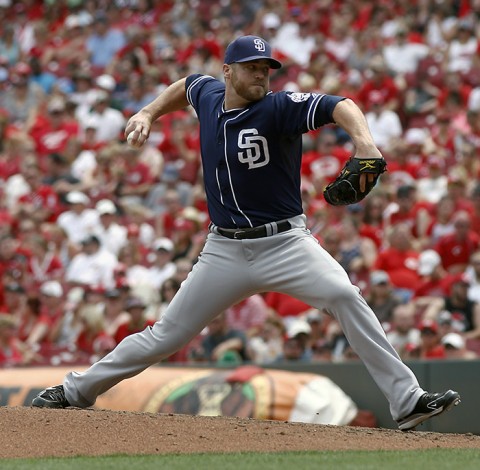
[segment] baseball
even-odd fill
[[[134,131],[133,131],[129,133],[127,137],[127,141],[128,145],[133,146],[135,145],[132,143],[134,138]]]

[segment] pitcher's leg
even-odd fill
[[[250,293],[251,287],[246,269],[246,263],[232,249],[226,254],[218,253],[216,244],[208,243],[201,257],[169,306],[163,317],[152,327],[124,339],[114,350],[83,373],[70,372],[65,378],[64,385],[66,398],[71,405],[82,407],[92,406],[97,397],[121,381],[135,375],[172,354],[186,344],[202,330],[214,317],[234,303]]]
[[[338,320],[350,344],[365,364],[371,375],[389,402],[392,416],[395,420],[404,416],[411,412],[419,398],[424,392],[420,387],[414,374],[401,360],[395,350],[388,341],[384,331],[375,315],[361,295],[358,288],[352,285],[345,271],[318,243],[307,231],[295,233],[279,237],[278,256],[258,269],[265,276],[269,275],[270,282],[275,289],[297,298],[308,304],[320,309],[325,308]]]

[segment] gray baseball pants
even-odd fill
[[[348,340],[389,402],[393,419],[397,420],[409,414],[423,393],[413,372],[404,364],[388,341],[378,320],[344,270],[319,244],[306,228],[304,215],[290,219],[293,228],[285,232],[260,239],[234,240],[210,232],[200,257],[163,316],[154,326],[124,339],[114,350],[82,373],[70,372],[64,380],[66,398],[72,406],[85,407],[93,405],[97,397],[124,379],[134,376],[172,354],[190,341],[216,316],[231,305],[248,296],[267,291],[281,292],[293,296],[318,309],[326,308],[339,322]]]

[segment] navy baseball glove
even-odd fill
[[[330,204],[336,206],[354,204],[364,199],[370,192],[376,184],[380,174],[386,171],[387,164],[384,158],[363,159],[355,157],[351,157],[346,163],[338,177],[326,187],[323,194],[326,201]],[[363,192],[361,191],[360,180],[362,174],[365,174],[365,187]]]

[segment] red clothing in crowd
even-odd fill
[[[265,301],[267,305],[275,311],[278,315],[282,317],[291,316],[296,316],[310,309],[311,306],[295,298],[282,293],[270,292],[265,295]]]
[[[316,151],[310,151],[305,153],[302,159],[302,174],[310,177],[314,176],[315,179],[324,179],[326,183],[333,182],[342,169],[346,162],[351,157],[350,152],[343,147],[337,146],[332,149],[328,154],[323,154]]]
[[[36,151],[38,154],[40,167],[45,171],[45,157],[52,153],[64,153],[70,140],[77,138],[79,134],[79,125],[77,121],[71,120],[64,120],[58,127],[54,128],[50,120],[43,116],[39,116],[37,119],[30,132],[31,137],[34,139],[36,146]]]
[[[444,269],[449,270],[457,265],[465,267],[469,263],[470,255],[480,247],[480,238],[478,234],[472,231],[471,230],[465,240],[460,240],[453,234],[446,235],[440,238],[435,247],[435,249],[440,255]]]
[[[152,320],[147,320],[139,327],[135,327],[129,323],[120,324],[114,336],[114,339],[117,344],[121,342],[125,338],[130,335],[143,331],[147,326],[153,326],[155,322]]]
[[[412,250],[400,251],[394,248],[387,248],[379,253],[375,265],[375,269],[385,271],[389,274],[391,282],[395,287],[408,289],[413,291],[417,286],[419,281],[419,277],[417,272],[419,252]]]
[[[55,222],[57,216],[61,209],[60,206],[60,202],[57,194],[51,186],[45,185],[41,185],[37,190],[24,195],[19,198],[18,202],[22,204],[29,204],[33,205],[34,209],[40,210],[41,209],[46,209],[51,215],[47,219],[48,222]]]

